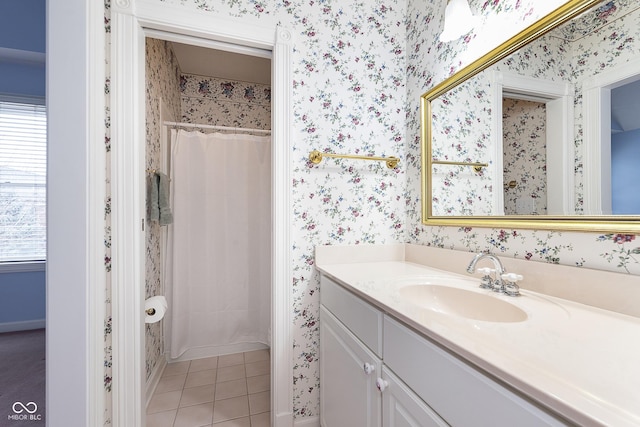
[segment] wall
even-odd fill
[[[0,94],[13,94],[45,97],[45,66],[44,62],[45,42],[45,0],[3,0],[0,4],[0,50],[4,48],[22,51],[25,56],[21,59],[9,58],[0,51]]]
[[[347,2],[259,1],[172,0],[168,2],[200,13],[235,17],[273,15],[296,35],[293,61],[292,242],[292,283],[275,284],[294,288],[294,412],[297,420],[318,415],[318,331],[319,279],[314,267],[314,245],[407,242],[473,251],[488,249],[500,255],[640,274],[637,237],[579,233],[424,226],[420,220],[420,133],[419,96],[428,89],[563,2],[556,0],[542,4],[533,0],[514,2],[472,1],[472,9],[484,16],[485,26],[467,37],[447,44],[440,43],[436,36],[441,32],[445,3],[407,0]],[[400,169],[389,171],[383,165],[347,160],[327,160],[315,167],[306,158],[312,148],[340,152],[400,156]],[[108,391],[111,378],[107,368],[104,384]],[[109,31],[109,8],[105,25]],[[107,348],[106,365],[111,361]],[[157,0],[157,8],[166,2]]]
[[[290,282],[275,285],[293,287],[294,337],[294,414],[297,419],[319,415],[318,344],[319,277],[313,267],[314,245],[330,243],[393,243],[404,241],[404,197],[405,73],[404,0],[381,3],[376,0],[346,3],[270,1],[257,4],[251,0],[229,2],[190,0],[170,2],[208,16],[254,16],[273,15],[295,34],[293,61],[292,176],[292,247],[293,265]],[[400,169],[390,170],[380,163],[329,159],[317,167],[307,160],[312,149],[386,156],[401,156]],[[109,392],[111,383],[110,322],[106,320],[105,389]],[[109,281],[110,258],[109,200],[107,205],[106,266]],[[110,8],[107,4],[105,24],[109,44]],[[157,7],[164,7],[165,1],[157,0]]]
[[[503,256],[615,271],[640,275],[640,244],[634,235],[623,235],[548,231],[542,230],[490,229],[462,227],[427,227],[420,223],[420,204],[412,200],[420,200],[419,158],[420,154],[419,129],[419,96],[430,88],[442,81],[449,75],[496,46],[499,40],[492,28],[498,18],[503,24],[502,40],[513,35],[541,16],[551,8],[561,5],[563,1],[546,2],[539,6],[532,1],[510,2],[471,2],[472,10],[482,16],[483,24],[476,30],[460,40],[445,44],[438,41],[437,36],[441,30],[441,21],[444,5],[425,5],[421,2],[410,1],[408,15],[410,19],[407,25],[408,46],[412,47],[415,53],[409,57],[407,81],[408,85],[407,123],[409,135],[416,135],[408,141],[407,158],[409,162],[407,175],[408,189],[412,202],[407,206],[407,218],[409,242],[461,250],[476,251],[488,250]],[[619,54],[595,56],[591,44],[584,43],[586,48],[580,57],[582,63],[610,64],[615,57],[626,58],[632,55],[623,35],[602,36],[594,34],[593,38],[612,39],[611,46],[623,45]],[[607,2],[603,13],[594,16],[599,17],[610,15],[611,3]],[[618,9],[632,5],[633,1],[614,2]],[[486,43],[492,37],[496,37],[494,42]]]
[[[547,211],[546,137],[546,111],[544,103],[505,98],[503,104],[504,184],[515,181],[516,187],[504,190],[504,206],[506,215],[517,214],[530,214],[545,215]]]
[[[242,82],[182,73],[180,80],[182,122],[257,129],[271,129],[271,89],[269,85]]]
[[[638,192],[637,185],[640,180],[638,165],[638,161],[640,158],[640,129],[618,133],[612,135],[611,152],[612,163],[616,166],[611,170],[612,188],[612,201],[613,213],[622,214],[631,214],[636,215],[640,213],[640,195]]]
[[[45,41],[45,0],[5,0],[0,3],[0,77],[0,94],[45,97],[45,68],[44,63]],[[45,326],[45,276],[44,271],[0,273],[0,332]],[[36,52],[37,62],[23,60],[5,56],[1,50],[5,48],[23,51],[28,56]]]
[[[147,170],[165,170],[162,166],[161,135],[162,129],[161,102],[168,109],[169,116],[176,120],[180,115],[180,69],[168,42],[155,39],[147,38],[146,43],[146,155],[145,164]],[[163,227],[159,225],[158,221],[150,221],[148,214],[145,229],[146,244],[145,273],[145,298],[157,295],[166,295],[162,281],[161,244]],[[154,370],[164,355],[163,331],[164,321],[145,325],[145,354],[146,380],[150,378]],[[148,180],[153,175],[147,173]]]
[[[0,273],[0,333],[5,332],[41,328],[45,326],[45,271],[35,271],[33,272],[24,272]]]

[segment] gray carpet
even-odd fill
[[[0,333],[0,427],[26,426],[45,426],[45,329],[5,333]]]

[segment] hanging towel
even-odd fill
[[[166,174],[157,172],[152,175],[149,189],[150,193],[149,208],[149,216],[150,220],[158,220],[161,226],[170,224],[173,222],[173,218],[169,202],[169,180]]]
[[[171,224],[173,221],[173,217],[170,206],[169,193],[169,180],[165,173],[157,173],[158,191],[158,198],[159,222],[161,226]]]
[[[159,220],[160,209],[159,208],[159,179],[158,175],[154,172],[149,179],[149,184],[148,188],[149,194],[149,220]]]

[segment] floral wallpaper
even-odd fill
[[[510,98],[504,98],[503,103],[503,168],[505,188],[504,193],[504,211],[505,215],[518,214],[530,214],[543,215],[547,213],[547,197],[546,150],[546,109],[544,103]],[[516,187],[506,186],[513,181]]]
[[[157,0],[157,7],[170,4],[217,16],[246,17],[272,16],[296,34],[293,56],[293,126],[291,210],[293,222],[291,231],[293,264],[289,286],[293,288],[294,336],[294,416],[298,420],[319,415],[318,342],[319,279],[314,267],[314,245],[408,242],[469,251],[489,250],[503,256],[617,271],[640,275],[640,240],[633,235],[446,227],[427,227],[421,223],[419,97],[427,90],[562,3],[558,0],[540,3],[535,0],[471,0],[471,9],[482,17],[482,26],[459,40],[448,43],[438,41],[446,1],[428,2],[412,0],[366,0],[359,2],[279,0]],[[586,39],[579,41],[585,45],[579,61],[585,65],[638,55],[627,41],[640,27],[636,22],[632,35],[611,34],[603,27],[600,37],[616,48],[615,53],[595,56]],[[316,166],[307,161],[311,149],[400,157],[400,168],[392,171],[377,163],[329,159]],[[105,380],[106,398],[110,406],[110,324],[107,318],[105,332]],[[596,21],[609,18],[631,4],[632,0],[623,0],[611,6]],[[108,274],[110,263],[109,200],[106,206],[106,269]],[[107,0],[105,21],[108,34],[110,5]],[[108,99],[110,85],[108,80],[104,88]],[[110,137],[107,133],[105,146],[108,152]],[[630,22],[637,17],[623,17]],[[107,425],[111,419],[107,408]]]
[[[440,19],[444,5],[427,5],[409,0],[406,45],[412,49],[407,64],[407,192],[407,230],[409,242],[453,249],[476,251],[488,250],[498,255],[640,275],[640,243],[635,235],[543,231],[539,230],[512,230],[459,227],[428,227],[421,224],[420,207],[412,202],[420,198],[420,181],[419,96],[498,44],[484,44],[498,19],[505,24],[502,29],[505,38],[513,35],[546,13],[531,2],[481,1],[470,1],[472,11],[481,16],[483,25],[459,40],[449,43],[442,43],[437,39],[442,25],[423,25]],[[549,34],[545,39],[530,46],[511,62],[498,65],[514,71],[534,70],[531,75],[553,80],[570,78],[578,88],[577,77],[589,75],[588,68],[601,72],[614,64],[623,62],[638,54],[639,47],[632,42],[638,39],[639,31],[637,2],[622,0],[603,3],[597,11],[587,14],[571,33],[571,39],[564,33]],[[576,95],[576,189],[581,203],[582,174],[581,151],[581,96]],[[562,60],[552,60],[549,51],[563,52]],[[595,43],[601,41],[609,47],[603,51],[595,51]],[[557,1],[540,7],[559,7],[564,1]],[[510,33],[506,30],[517,23]],[[614,30],[612,26],[614,21],[618,27]]]
[[[182,122],[257,129],[270,129],[271,123],[271,89],[269,85],[226,80],[213,77],[206,77],[188,74],[180,75],[181,107]]]
[[[161,139],[162,125],[161,108],[169,109],[168,116],[175,118],[180,116],[180,94],[179,83],[180,69],[168,42],[150,38],[146,38],[146,65],[145,69],[146,95],[145,99],[146,115],[146,149],[145,162],[147,174],[147,188],[150,187],[153,170],[163,171]],[[165,295],[164,285],[162,279],[161,246],[163,228],[158,221],[151,221],[147,213],[145,233],[145,298],[158,295]],[[164,357],[164,321],[145,325],[145,358],[146,380],[150,378],[159,361]]]

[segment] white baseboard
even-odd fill
[[[251,343],[241,343],[222,346],[200,347],[187,350],[179,357],[174,359],[170,358],[170,353],[166,353],[169,363],[198,359],[217,356],[252,351],[270,348],[266,344],[250,342]]]
[[[40,319],[38,320],[12,322],[0,323],[0,333],[22,331],[38,329],[42,329],[46,327],[46,323],[45,319]]]
[[[154,370],[151,375],[146,384],[146,392],[145,409],[147,408],[152,398],[159,381],[161,378],[165,368],[167,364],[166,358],[160,357],[158,362]]]
[[[300,419],[295,419],[294,424],[295,427],[320,427],[320,418],[316,416],[317,417],[307,417]]]

